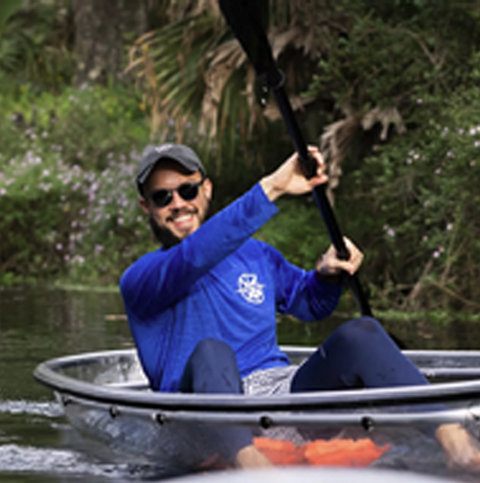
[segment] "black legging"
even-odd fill
[[[243,393],[242,383],[238,368],[235,354],[229,345],[224,342],[214,339],[204,339],[198,343],[188,360],[179,384],[179,391],[186,393],[239,394]],[[240,427],[220,427],[210,426],[205,428],[204,435],[208,434],[207,440],[211,442],[212,452],[217,452],[232,464],[238,451],[244,447],[252,444],[252,434],[249,429]]]
[[[371,388],[393,386],[418,385],[428,384],[427,380],[410,360],[405,357],[379,323],[371,317],[362,317],[348,322],[337,328],[297,371],[292,381],[291,392],[299,392],[367,387]]]

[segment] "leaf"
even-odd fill
[[[22,7],[22,0],[3,0],[0,3],[0,29],[8,21],[10,17]]]

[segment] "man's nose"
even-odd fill
[[[183,206],[186,204],[185,200],[181,197],[177,191],[175,189],[172,194],[172,200],[170,204],[171,207],[174,208],[178,208]]]

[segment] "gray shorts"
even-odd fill
[[[291,365],[289,366],[279,367],[263,370],[258,370],[243,378],[243,387],[245,395],[252,396],[271,396],[289,394],[291,382],[294,375],[299,366],[297,365]],[[274,427],[269,429],[260,429],[261,435],[274,439],[288,440],[298,445],[302,444],[305,440],[295,427]]]
[[[274,395],[290,394],[290,386],[294,375],[299,366],[297,365],[288,365],[290,366],[285,366],[256,371],[243,378],[243,388],[245,395],[263,396]]]

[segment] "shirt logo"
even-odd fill
[[[264,302],[265,296],[263,291],[264,285],[260,284],[257,279],[257,275],[253,274],[242,274],[238,280],[238,291],[243,297],[247,302],[258,305]]]

